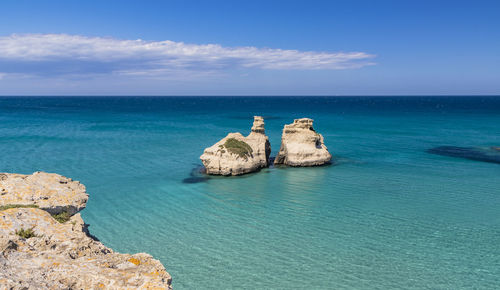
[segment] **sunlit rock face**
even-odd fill
[[[255,116],[253,125],[251,129],[251,133],[245,137],[240,133],[230,133],[225,137],[210,147],[206,148],[200,158],[206,170],[206,174],[217,175],[239,175],[256,171],[269,165],[270,145],[268,138],[265,134],[264,119],[259,116]]]
[[[323,136],[315,131],[313,128],[313,120],[308,118],[303,118],[299,119],[295,119],[293,123],[284,126],[280,150],[273,163],[276,165],[282,164],[292,166],[318,166],[330,162],[332,157],[324,143]]]
[[[10,191],[3,196],[9,196],[10,201],[19,202],[15,204],[8,204],[3,200],[0,210],[0,284],[7,289],[151,289],[171,289],[171,277],[159,261],[144,253],[134,254],[135,255],[115,253],[89,234],[85,224],[79,213],[74,214],[66,211],[67,219],[57,221],[46,209],[82,209],[87,199],[84,186],[77,182],[59,175],[39,172],[32,175],[3,174],[2,186]],[[13,198],[16,189],[20,190],[18,198]],[[32,203],[28,203],[29,195],[33,198]]]
[[[64,211],[73,214],[81,210],[85,207],[88,197],[85,186],[77,181],[71,179],[58,174],[42,172],[37,172],[28,175],[5,173],[0,173],[0,206],[10,204],[17,204],[26,205],[31,204],[36,205],[40,208],[54,214],[60,213]]]

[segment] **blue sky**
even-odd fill
[[[500,94],[500,1],[312,1],[187,1],[110,1],[40,1],[2,0],[0,4],[0,95],[441,95]]]

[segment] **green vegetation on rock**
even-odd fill
[[[38,205],[30,204],[25,205],[21,204],[6,204],[8,205],[4,205],[0,206],[0,211],[6,210],[12,208],[38,208]]]
[[[19,229],[21,230],[16,230],[15,233],[17,235],[21,237],[21,238],[28,239],[32,237],[36,237],[35,233],[33,232],[33,228],[28,229],[26,230],[23,228]]]
[[[237,155],[243,158],[247,159],[253,152],[252,148],[245,142],[243,141],[238,140],[234,138],[229,138],[225,141],[224,146],[229,152]]]
[[[52,217],[60,223],[64,223],[68,221],[69,220],[71,216],[68,212],[64,211],[62,212],[57,214],[53,214]]]
[[[4,205],[0,206],[0,211],[1,211],[13,208],[39,208],[39,206],[34,204],[6,204],[8,205]],[[71,216],[68,212],[64,211],[63,212],[56,214],[51,214],[54,219],[61,223],[64,223],[68,221],[71,217]]]

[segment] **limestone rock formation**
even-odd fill
[[[55,220],[50,213],[39,208],[25,208],[17,206],[11,209],[5,203],[0,209],[0,284],[7,289],[164,289],[171,289],[171,278],[161,263],[145,253],[141,253],[132,255],[116,253],[102,244],[89,234],[80,214],[73,215],[68,221],[61,223]],[[67,200],[55,198],[61,196],[65,192],[71,195],[74,192],[65,187],[60,187],[60,181],[69,181],[64,185],[73,184],[79,192],[85,192],[83,185],[58,175],[49,175],[45,173],[36,173],[32,176],[39,175],[52,176],[52,183],[47,179],[42,178],[43,182],[37,183],[25,176],[12,174],[9,178],[22,179],[27,183],[23,185],[21,180],[17,180],[13,183],[19,188],[26,190],[31,186],[38,189],[33,189],[37,196],[46,196],[48,201],[52,199],[51,208],[63,208],[67,206]],[[25,202],[24,206],[31,206]],[[80,208],[85,206],[84,202]]]
[[[268,138],[265,134],[264,123],[264,119],[259,116],[255,116],[253,125],[251,129],[251,133],[246,137],[239,133],[230,133],[224,138],[212,146],[205,149],[203,154],[200,157],[205,168],[207,174],[218,175],[239,175],[256,171],[260,169],[268,166],[269,155],[271,150]]]
[[[85,186],[71,179],[57,174],[41,172],[36,172],[31,175],[0,173],[0,206],[10,204],[17,204],[26,205],[31,204],[36,205],[40,208],[47,211],[52,214],[67,212],[71,215],[83,209],[88,199]]]
[[[313,120],[308,118],[303,118],[299,119],[295,119],[293,123],[284,126],[280,150],[274,161],[274,165],[282,164],[292,166],[313,166],[322,165],[330,161],[332,156],[331,155],[324,144],[323,136],[315,131],[313,128]]]

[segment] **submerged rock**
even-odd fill
[[[264,119],[259,116],[255,116],[252,128],[250,134],[246,137],[239,133],[230,133],[224,138],[210,147],[205,149],[200,158],[206,170],[206,174],[219,175],[239,175],[256,171],[269,165],[269,155],[271,150],[268,138],[265,134]]]
[[[300,119],[295,119],[293,123],[284,126],[280,150],[274,161],[275,165],[281,164],[293,166],[313,166],[322,165],[329,162],[332,157],[324,143],[323,136],[315,131],[313,128],[313,120],[308,118],[302,118]]]
[[[469,147],[447,146],[441,146],[433,148],[427,150],[428,153],[446,156],[453,157],[463,158],[478,161],[494,163],[500,163],[500,150],[495,147],[486,148],[476,147]]]
[[[0,285],[10,289],[118,289],[126,288],[133,289],[141,288],[171,289],[171,278],[161,263],[145,253],[133,254],[135,255],[115,253],[90,235],[79,213],[70,217],[68,221],[60,223],[48,212],[39,208],[27,208],[34,205],[25,203],[25,209],[22,205],[10,206],[4,204],[0,209]],[[42,187],[26,177],[15,181],[16,187],[25,189],[35,185],[37,194],[45,196],[52,201],[50,208],[66,208],[68,201],[58,197],[71,192],[57,184],[61,181],[75,182],[72,184],[81,189],[83,185],[59,175],[53,175],[52,183],[45,179]],[[43,175],[48,173],[36,173],[33,175]],[[11,175],[17,178],[22,175]],[[23,186],[22,179],[27,183]]]

